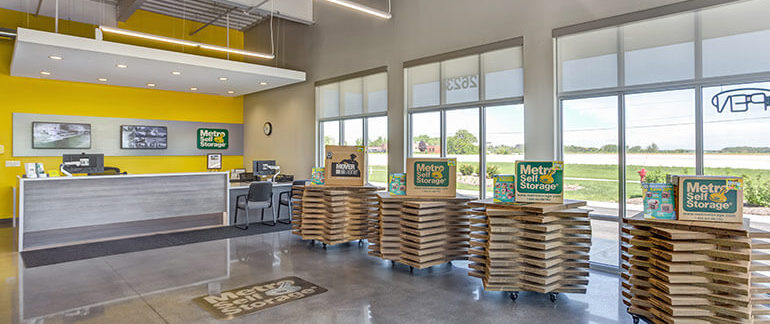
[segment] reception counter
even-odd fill
[[[205,172],[200,173],[145,174],[106,176],[37,178],[19,178],[19,204],[18,235],[19,251],[161,233],[228,225],[227,219],[229,187],[227,172]]]

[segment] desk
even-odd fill
[[[19,178],[19,217],[18,221],[19,251],[146,235],[227,225],[228,172],[205,172],[197,173],[146,174],[105,176],[37,178]]]
[[[252,182],[230,182],[229,197],[229,225],[235,225],[234,220],[237,204],[236,200],[238,196],[248,194],[249,184]],[[280,219],[283,214],[279,215],[278,214],[279,193],[291,191],[292,186],[292,182],[285,182],[281,183],[273,183],[273,206],[271,209],[273,216],[273,221]],[[290,210],[285,207],[287,220],[288,219]],[[251,217],[250,221],[255,223],[255,218]]]

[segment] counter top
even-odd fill
[[[229,172],[198,172],[194,173],[170,173],[148,174],[136,174],[114,175],[85,176],[62,176],[58,177],[36,178],[26,178],[21,176],[17,176],[18,179],[23,182],[36,181],[45,181],[68,180],[92,180],[99,179],[122,178],[137,178],[158,177],[181,176],[196,176],[203,175],[222,174],[227,176]]]
[[[230,184],[230,188],[231,190],[236,189],[248,189],[251,182],[246,181],[248,182],[231,182]],[[273,183],[273,187],[281,187],[292,186],[293,182],[281,182],[277,183]]]

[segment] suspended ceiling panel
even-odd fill
[[[11,75],[15,76],[91,83],[186,92],[202,93],[226,96],[237,96],[266,90],[304,81],[306,77],[305,72],[207,57],[92,39],[19,28],[11,64]],[[50,56],[60,57],[61,60],[50,59]],[[153,83],[155,87],[150,87],[147,83]],[[103,77],[108,81],[99,81]],[[125,68],[117,67],[125,64]],[[45,75],[40,72],[50,73]],[[171,72],[181,73],[176,75]]]

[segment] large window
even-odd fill
[[[317,164],[321,166],[325,153],[325,145],[366,145],[368,150],[367,173],[369,182],[378,185],[385,185],[387,181],[388,144],[387,117],[387,72],[377,72],[367,75],[354,77],[331,83],[321,82],[316,87],[316,96],[318,123],[318,151]]]
[[[752,18],[759,12],[770,12],[770,1],[752,0],[687,12],[581,33],[557,37],[557,56],[558,94],[560,103],[562,156],[565,160],[566,198],[588,200],[595,226],[591,261],[618,266],[618,215],[633,216],[642,210],[641,181],[664,182],[666,174],[700,174],[745,176],[746,180],[745,215],[752,217],[752,225],[762,222],[756,215],[770,215],[770,137],[761,135],[770,117],[770,60],[766,54],[770,48],[770,21]]]
[[[409,115],[409,156],[453,157],[458,159],[457,193],[475,197],[491,197],[492,185],[491,176],[498,174],[513,174],[515,160],[523,159],[524,141],[522,47],[514,45],[458,57],[438,57],[437,61],[406,67],[406,102]]]

